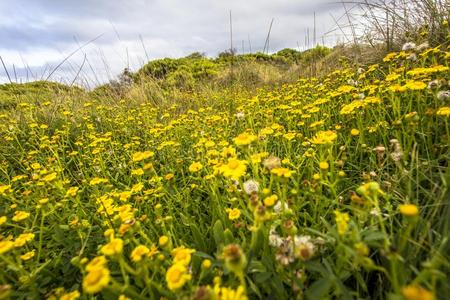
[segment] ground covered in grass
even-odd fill
[[[446,47],[428,48],[424,47],[387,55],[382,63],[357,69],[342,69],[321,78],[300,79],[297,83],[245,93],[227,90],[206,94],[188,94],[196,99],[164,108],[145,102],[76,99],[62,102],[23,99],[13,107],[0,111],[0,198],[0,298],[106,299],[286,299],[355,298],[430,299],[447,295],[449,291],[449,193],[450,91],[449,53]]]

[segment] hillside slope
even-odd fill
[[[0,267],[9,272],[0,272],[0,297],[27,298],[50,297],[68,299],[95,294],[107,299],[160,299],[230,299],[355,298],[430,299],[447,295],[449,291],[449,207],[450,77],[448,48],[438,47],[389,54],[380,62],[362,69],[341,69],[319,78],[309,78],[250,91],[224,88],[206,92],[183,90],[180,97],[187,100],[160,107],[149,100],[91,98],[86,101],[61,101],[40,105],[23,98],[14,109],[2,110],[0,128],[0,196],[4,204],[0,209]]]

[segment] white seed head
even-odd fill
[[[440,101],[444,101],[450,99],[450,91],[440,91],[437,93],[437,97]]]
[[[417,46],[415,45],[417,44],[410,42],[405,43],[402,47],[402,50],[405,51],[410,51],[415,50]]]
[[[259,183],[256,181],[252,179],[245,181],[243,185],[245,193],[249,194],[255,193],[259,191]]]

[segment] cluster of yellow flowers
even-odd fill
[[[442,285],[443,266],[449,264],[439,243],[445,240],[443,227],[447,190],[450,102],[449,51],[444,46],[415,53],[417,60],[408,60],[412,50],[388,54],[381,63],[358,69],[340,69],[321,78],[300,79],[296,82],[239,93],[231,101],[228,89],[209,93],[183,92],[183,98],[196,100],[158,106],[148,102],[96,99],[74,105],[63,103],[54,106],[29,100],[19,103],[13,111],[0,110],[0,197],[3,204],[0,217],[0,267],[8,272],[0,272],[0,299],[27,297],[73,300],[82,297],[130,299],[167,298],[193,299],[308,298],[372,297],[375,289],[408,299],[432,299]],[[375,275],[380,281],[368,283]]]

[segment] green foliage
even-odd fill
[[[108,100],[109,85],[97,88],[98,97],[74,98],[62,101],[54,95],[46,104],[22,97],[14,109],[3,110],[0,116],[0,201],[0,298],[77,298],[118,298],[122,295],[135,299],[195,299],[205,295],[218,299],[227,295],[236,299],[400,299],[414,296],[420,299],[445,298],[449,291],[449,228],[450,138],[449,53],[445,46],[414,53],[419,58],[412,62],[406,52],[393,53],[373,65],[335,70],[322,77],[299,78],[296,82],[254,89],[232,83],[254,76],[256,81],[264,81],[264,74],[295,58],[296,51],[284,51],[277,57],[259,54],[234,57],[249,62],[226,69],[228,78],[219,73],[223,86],[197,90],[189,85],[210,76],[209,60],[196,54],[164,77],[165,84],[179,88],[158,87],[164,81],[144,80],[131,84],[124,99]],[[66,97],[73,89],[40,83],[47,90],[58,90]],[[17,86],[2,86],[4,92]]]

